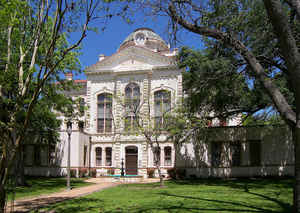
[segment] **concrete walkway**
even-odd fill
[[[6,212],[28,212],[32,210],[34,210],[59,202],[87,195],[101,190],[119,185],[120,183],[105,182],[101,182],[96,178],[91,178],[93,179],[88,179],[87,182],[95,183],[95,184],[88,186],[76,188],[69,191],[67,190],[61,192],[48,194],[30,198],[17,199],[14,203],[13,209],[12,210],[11,202],[8,202],[7,208]]]

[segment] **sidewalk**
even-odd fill
[[[121,183],[101,182],[97,181],[97,178],[93,178],[88,180],[88,182],[90,182],[95,183],[95,184],[88,186],[73,189],[69,191],[67,190],[61,192],[43,195],[37,197],[29,198],[19,199],[14,202],[14,205],[13,212],[28,212],[32,210],[38,209],[55,203],[74,198],[83,196],[102,190],[106,188],[113,187],[118,185]],[[8,204],[6,208],[6,212],[11,212],[11,204],[9,201]]]

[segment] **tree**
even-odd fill
[[[142,101],[140,98],[139,88],[136,84],[132,83],[127,86],[125,90],[125,97],[122,97],[119,93],[116,98],[117,102],[121,105],[124,111],[123,117],[124,125],[124,130],[129,134],[134,134],[138,136],[143,136],[154,157],[154,163],[159,175],[160,181],[160,186],[163,187],[164,185],[163,179],[163,175],[161,171],[161,163],[160,154],[162,150],[160,150],[160,144],[169,141],[170,139],[168,131],[167,131],[169,122],[168,121],[170,115],[175,112],[175,108],[171,108],[171,93],[165,90],[161,90],[155,93],[154,94],[154,104],[159,110],[152,109],[152,104],[150,100],[150,94],[144,94]],[[178,102],[176,107],[179,106]]]
[[[236,59],[238,59],[248,67],[245,71],[257,81],[268,95],[274,106],[291,130],[295,147],[295,177],[294,200],[295,212],[300,212],[300,157],[298,153],[300,152],[300,64],[299,41],[299,34],[300,0],[287,0],[283,1],[277,0],[252,1],[244,0],[214,0],[198,2],[194,1],[182,1],[170,0],[168,1],[155,1],[150,3],[155,12],[167,14],[171,20],[171,25],[173,30],[183,29],[202,36],[208,38],[209,41],[218,41],[219,47],[225,50],[229,49],[234,51]],[[276,73],[288,83],[286,88],[292,96],[294,100],[290,102],[287,95],[281,91],[279,86],[274,82],[273,78]],[[265,43],[261,42],[264,38],[268,38]],[[258,18],[256,22],[251,22],[255,19],[255,15]],[[255,43],[256,39],[260,42]]]
[[[0,89],[1,93],[0,97],[1,113],[0,131],[1,135],[0,180],[0,212],[4,211],[6,195],[5,187],[8,177],[14,164],[14,160],[18,154],[30,127],[35,108],[40,101],[42,96],[45,96],[51,92],[51,87],[47,86],[52,84],[56,81],[60,81],[62,74],[71,70],[78,70],[78,60],[76,59],[81,42],[87,36],[87,32],[94,29],[90,27],[91,22],[101,18],[103,22],[113,16],[109,12],[109,4],[104,1],[95,1],[91,0],[85,1],[52,1],[40,0],[24,1],[14,0],[9,2],[2,0],[0,2],[1,9],[0,12],[0,41],[1,45],[0,58]],[[73,32],[77,32],[78,38],[72,39],[74,43],[69,43],[67,37]]]

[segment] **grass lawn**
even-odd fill
[[[46,210],[55,209],[55,213],[70,212],[89,212],[106,213],[129,212],[137,213],[148,212],[186,212],[229,213],[233,212],[290,213],[292,202],[292,179],[275,179],[250,179],[220,180],[216,179],[212,180],[182,181],[170,181],[166,182],[166,187],[160,189],[157,183],[151,184],[135,184],[121,185],[117,187],[111,188],[83,197],[63,202],[50,207]]]
[[[27,182],[29,186],[23,187],[16,187],[15,192],[15,199],[26,197],[38,196],[39,195],[43,194],[47,194],[64,190],[66,189],[66,178],[58,178],[38,177],[26,177],[26,182]],[[72,179],[71,180],[71,187],[76,188],[78,187],[90,185],[92,183],[88,183],[84,182],[84,179],[76,178]],[[8,199],[11,200],[12,198],[12,193],[8,194]]]

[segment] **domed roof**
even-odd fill
[[[127,37],[122,43],[119,48],[119,51],[127,47],[132,46],[141,46],[146,47],[146,48],[156,52],[167,51],[169,50],[169,48],[165,41],[151,29],[149,28],[138,28],[128,36]]]

